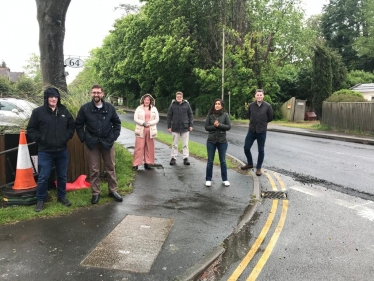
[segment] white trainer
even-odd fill
[[[223,185],[227,187],[230,186],[230,182],[228,181],[223,181]]]
[[[205,185],[208,187],[210,187],[212,182],[210,181],[206,181]]]

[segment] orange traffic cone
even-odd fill
[[[21,190],[35,188],[37,185],[34,178],[33,173],[33,169],[27,144],[25,132],[24,130],[21,130],[20,133],[19,145],[17,159],[17,165],[16,176],[13,188],[15,190]]]

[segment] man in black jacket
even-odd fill
[[[76,129],[79,139],[87,145],[87,156],[92,194],[91,203],[97,204],[100,197],[100,160],[102,157],[107,175],[109,195],[119,202],[123,202],[123,198],[117,193],[117,182],[115,170],[115,152],[113,146],[120,134],[121,126],[121,122],[113,105],[103,100],[104,94],[102,87],[99,85],[93,85],[91,91],[92,101],[81,106],[76,119]]]
[[[67,143],[73,136],[75,129],[74,119],[65,106],[60,103],[60,94],[58,90],[54,88],[47,88],[44,93],[44,105],[33,110],[27,128],[27,133],[34,142],[38,143],[38,168],[37,203],[35,210],[37,212],[42,211],[48,190],[48,182],[54,161],[57,178],[57,201],[68,207],[72,204],[66,197],[67,168],[69,160],[68,156]]]
[[[267,124],[273,120],[273,112],[272,108],[270,104],[264,101],[264,91],[261,89],[257,89],[255,95],[256,100],[249,105],[248,110],[248,116],[250,123],[248,132],[245,141],[244,148],[244,152],[246,156],[247,160],[247,164],[240,169],[247,170],[253,168],[253,162],[251,152],[250,150],[255,140],[257,140],[258,150],[258,155],[256,169],[256,175],[260,177],[262,173],[261,169],[264,158],[264,149],[266,137],[267,128]]]
[[[172,101],[167,114],[167,120],[168,132],[172,133],[173,141],[172,148],[170,165],[176,165],[176,158],[178,154],[178,147],[179,139],[182,138],[183,154],[183,161],[184,165],[190,165],[190,162],[188,161],[189,153],[188,145],[189,137],[189,132],[193,130],[193,113],[188,101],[183,99],[183,93],[179,91],[176,94],[176,99]]]

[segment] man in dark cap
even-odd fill
[[[38,144],[38,168],[37,203],[35,210],[37,212],[42,211],[47,196],[48,188],[48,183],[54,162],[57,178],[57,201],[68,207],[72,204],[66,197],[67,168],[69,159],[68,156],[67,143],[73,136],[75,129],[74,119],[65,106],[61,104],[59,91],[51,87],[45,90],[44,95],[44,105],[33,110],[27,128],[27,133],[31,139]]]
[[[90,176],[90,180],[92,193],[91,204],[98,204],[100,197],[100,163],[102,157],[104,164],[107,177],[109,196],[113,197],[115,201],[122,203],[123,199],[117,191],[117,182],[115,170],[115,156],[114,143],[120,135],[121,127],[121,122],[113,105],[103,100],[104,92],[100,85],[93,85],[91,91],[91,96],[92,100],[81,107],[76,118],[76,129],[79,139],[86,144],[87,148],[86,152]]]

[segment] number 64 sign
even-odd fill
[[[64,61],[66,66],[74,68],[79,68],[84,66],[84,61],[79,58],[69,58]]]

